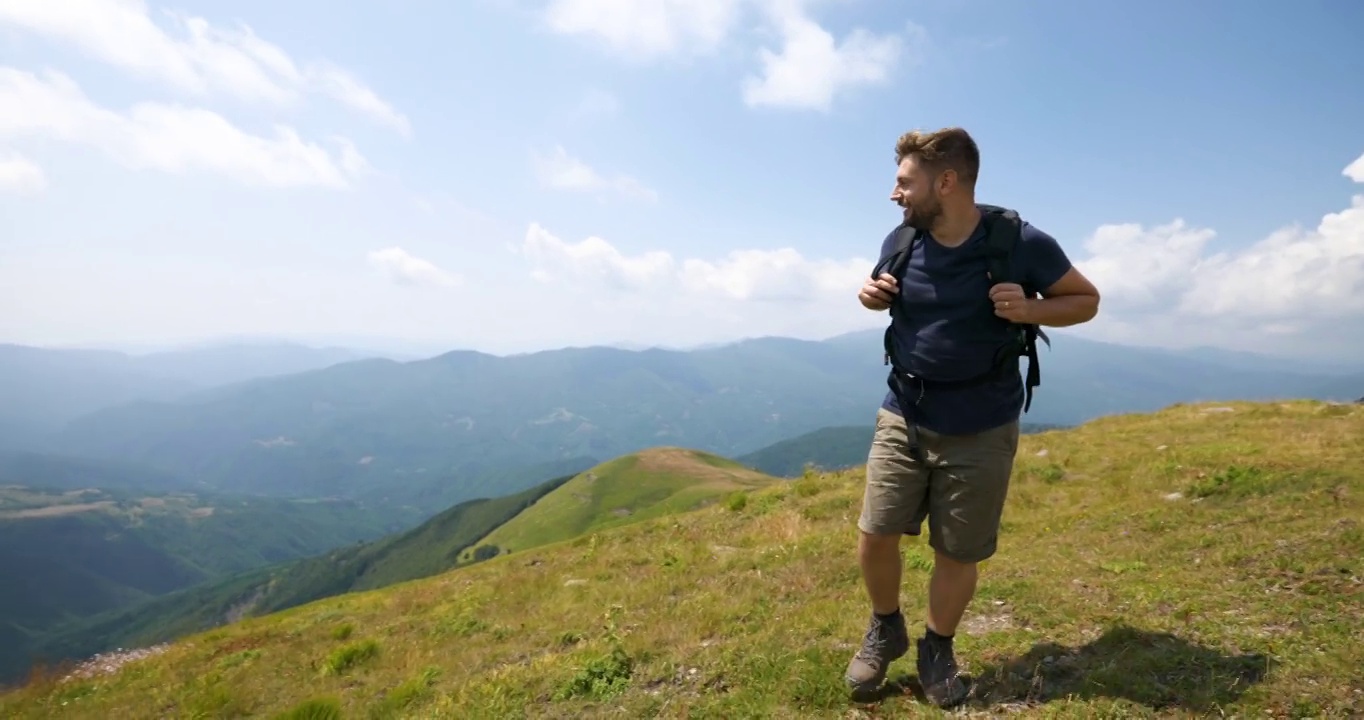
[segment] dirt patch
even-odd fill
[[[140,499],[139,504],[145,508],[160,507],[164,507],[166,505],[166,501],[162,498],[157,498],[148,497]]]
[[[75,670],[64,678],[64,682],[79,679],[85,679],[114,673],[125,664],[157,655],[169,649],[169,644],[162,644],[149,647],[129,650],[119,650],[112,652],[97,654],[79,665]]]
[[[979,636],[1010,629],[1016,627],[1014,619],[1008,610],[1000,606],[990,606],[979,613],[969,613],[963,619],[960,625],[960,630],[968,635]]]
[[[212,506],[207,506],[203,507],[195,508],[189,512],[192,517],[200,518],[208,517],[214,514],[215,508]]]
[[[55,505],[39,508],[0,512],[0,519],[15,519],[53,517],[104,510],[111,508],[115,505],[114,501],[108,500],[90,503],[78,503]]]

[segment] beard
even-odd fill
[[[935,197],[928,200],[915,203],[905,210],[905,219],[907,224],[917,229],[930,230],[933,224],[943,213],[942,203]]]

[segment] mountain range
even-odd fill
[[[366,500],[406,513],[429,513],[471,498],[523,490],[553,474],[572,473],[604,460],[665,443],[736,457],[827,426],[867,426],[886,390],[880,331],[865,331],[819,341],[761,338],[695,350],[573,348],[507,356],[460,350],[406,363],[384,358],[354,358],[350,351],[293,349],[249,362],[213,362],[211,355],[144,357],[0,347],[0,380],[6,423],[24,428],[28,452],[138,465],[192,487],[214,491],[294,497],[341,497]],[[1296,398],[1351,400],[1364,393],[1364,376],[1305,369],[1275,358],[1145,349],[1095,342],[1059,333],[1042,353],[1042,382],[1026,422],[1068,426],[1104,415],[1155,410],[1174,403],[1210,400]]]

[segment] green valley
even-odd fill
[[[64,624],[127,607],[195,585],[245,571],[322,553],[332,548],[379,537],[394,529],[361,504],[343,500],[295,500],[184,493],[171,494],[99,489],[45,490],[12,484],[0,486],[0,578],[0,633],[12,639],[0,645],[0,678],[10,678],[28,667],[29,653],[42,638]]]
[[[64,624],[31,642],[30,654],[48,663],[64,659],[85,657],[115,648],[155,644],[255,615],[266,614],[334,595],[377,588],[439,573],[460,564],[459,553],[571,478],[565,475],[511,496],[467,501],[440,513],[415,528],[366,543],[355,544],[286,563],[275,564],[170,593],[139,603]]]

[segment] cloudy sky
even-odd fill
[[[1296,344],[1320,353],[1364,352],[1364,48],[1364,3],[1341,0],[1298,4],[1242,1],[1024,4],[1001,0],[887,3],[864,0],[402,0],[365,3],[290,1],[0,0],[0,342],[128,347],[247,335],[372,344],[399,340],[503,352],[592,343],[688,345],[770,333],[815,338],[885,323],[856,304],[856,291],[899,212],[889,203],[895,138],[905,129],[960,124],[975,133],[984,153],[980,199],[1013,206],[1057,238],[1105,294],[1101,319],[1082,331],[1090,337],[1145,344],[1204,344],[1278,352]]]

